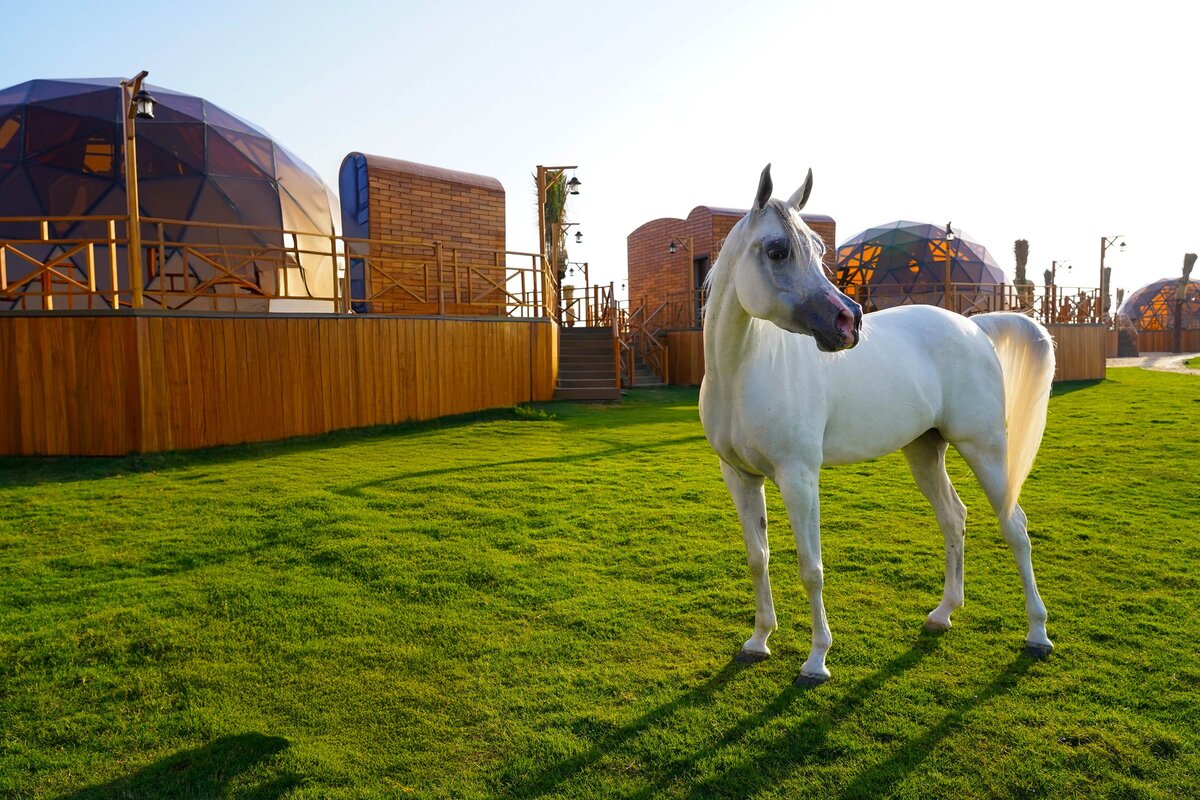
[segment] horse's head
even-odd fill
[[[754,205],[740,225],[743,229],[738,239],[741,249],[736,258],[734,281],[739,303],[752,316],[772,322],[783,330],[813,336],[819,349],[830,352],[851,348],[858,343],[862,314],[861,307],[835,287],[826,276],[821,262],[825,244],[803,221],[799,213],[807,201],[813,182],[811,169],[804,184],[785,203],[771,198],[772,186],[769,163],[762,173]]]

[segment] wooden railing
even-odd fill
[[[126,217],[0,217],[0,310],[45,310],[147,308],[223,311],[265,311],[276,307],[343,313],[457,314],[558,319],[557,282],[539,254],[448,246],[439,242],[362,239],[282,229],[142,217],[141,274],[132,274],[127,260],[128,226]]]
[[[938,305],[968,316],[978,313],[1004,310],[1025,312],[1045,323],[1099,323],[1109,321],[1102,308],[1098,289],[1070,287],[972,283],[951,283],[948,303],[945,285],[938,283],[907,286],[877,286],[849,285],[842,290],[862,305],[864,313],[902,305],[915,304]]]
[[[611,282],[606,285],[591,285],[575,286],[567,285],[562,288],[563,307],[562,324],[571,327],[578,325],[588,327],[607,327],[613,322],[614,286]]]
[[[646,364],[665,382],[668,376],[668,353],[663,337],[662,315],[669,305],[665,303],[651,311],[643,304],[631,308],[628,304],[614,304],[613,308],[617,316],[616,329],[621,348],[622,384],[631,387],[636,386],[636,362],[639,358]]]

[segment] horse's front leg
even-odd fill
[[[812,467],[791,467],[777,472],[776,479],[791,522],[797,549],[801,578],[810,603],[812,643],[810,653],[795,682],[799,685],[817,685],[828,679],[830,674],[825,665],[825,658],[832,640],[823,602],[823,567],[821,558],[818,480],[820,466]]]
[[[766,640],[777,627],[768,571],[769,553],[763,477],[749,474],[721,462],[722,474],[737,511],[745,543],[747,560],[751,573],[755,596],[756,609],[754,634],[743,646],[736,659],[743,662],[755,662],[766,658],[771,654]]]

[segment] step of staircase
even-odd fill
[[[555,400],[576,400],[591,401],[620,399],[620,390],[617,384],[613,348],[613,337],[611,328],[596,328],[564,327],[559,330],[559,378],[554,395]]]
[[[1118,330],[1117,353],[1117,357],[1136,357],[1140,355],[1136,344],[1136,340],[1130,331],[1122,329]]]

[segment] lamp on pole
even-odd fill
[[[131,79],[121,81],[122,101],[122,126],[124,137],[124,165],[127,205],[127,256],[132,306],[139,309],[143,303],[143,278],[141,264],[141,229],[136,150],[136,119],[153,119],[155,99],[142,85],[149,72],[143,70]]]
[[[1099,288],[1100,294],[1099,301],[1102,307],[1104,306],[1107,298],[1109,289],[1106,277],[1104,264],[1106,251],[1120,240],[1123,239],[1123,235],[1119,235],[1109,237],[1101,236],[1100,263],[1100,277]],[[1126,243],[1121,241],[1119,247],[1121,252],[1125,252]]]
[[[551,232],[554,240],[547,246],[546,225],[546,210],[548,189],[552,183],[559,180],[566,171],[578,169],[575,165],[553,166],[536,165],[537,207],[539,238],[539,251],[543,264],[544,279],[548,285],[556,285],[561,282],[557,273],[557,258],[558,240],[561,232],[574,223],[567,223],[560,229],[560,220],[555,220]],[[564,187],[568,195],[578,195],[581,182],[573,175],[570,180],[565,182]],[[559,302],[544,302],[544,310],[547,316],[552,316],[551,309],[557,309]],[[553,257],[553,269],[547,269],[548,257]]]

